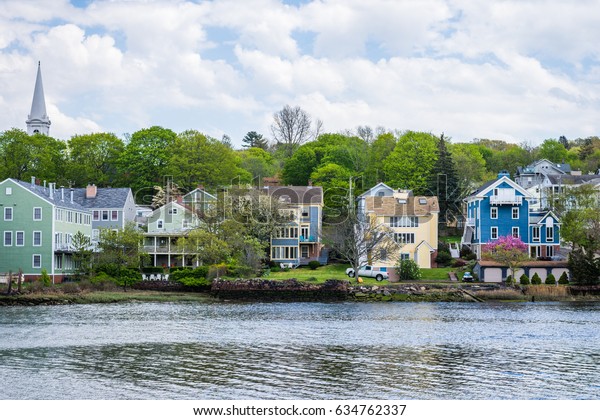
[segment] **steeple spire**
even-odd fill
[[[49,128],[51,123],[46,112],[45,100],[42,81],[41,68],[41,63],[38,61],[38,68],[32,104],[31,111],[26,122],[28,135],[32,135],[38,133],[48,135],[49,133]]]

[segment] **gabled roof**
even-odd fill
[[[201,193],[206,197],[207,197],[211,200],[216,201],[217,197],[205,191],[204,189],[200,188],[196,188],[183,196],[183,201],[189,201],[185,199],[187,198],[186,197],[192,198],[193,193]]]
[[[323,192],[322,187],[318,186],[266,186],[262,188],[264,192],[273,198],[276,198],[288,204],[323,205]]]
[[[435,252],[435,249],[426,241],[424,240],[420,242],[415,249],[419,250],[418,249],[422,246],[424,245],[427,246],[430,250],[430,252]]]
[[[488,182],[483,185],[472,194],[464,199],[467,200],[471,198],[482,197],[488,192],[497,186],[505,182],[509,184],[513,188],[523,194],[525,198],[533,198],[532,194],[528,191],[506,176]]]
[[[550,211],[545,211],[547,212],[543,212],[530,214],[529,219],[529,224],[543,224],[543,222],[548,216],[552,216],[557,222],[557,224],[560,224],[560,219],[554,212]]]
[[[1,184],[10,181],[55,206],[80,211],[90,211],[75,201],[71,204],[70,197],[70,193],[71,189],[65,187],[64,196],[64,201],[61,188],[55,189],[52,198],[50,198],[50,186],[45,187],[37,184],[33,185],[30,183],[11,178],[8,178],[0,183]]]
[[[96,208],[108,209],[111,208],[117,208],[121,209],[125,207],[128,197],[131,192],[131,188],[97,188],[96,196],[93,198],[86,198],[86,188],[76,188],[74,191],[74,201],[75,201],[84,207],[89,209]]]
[[[562,184],[565,185],[581,185],[587,183],[595,183],[593,182],[600,179],[600,175],[593,174],[591,175],[547,175],[548,180],[554,185],[558,185]]]
[[[153,216],[158,215],[160,216],[162,214],[170,207],[176,206],[178,208],[182,209],[186,212],[193,214],[195,213],[185,205],[176,201],[171,201],[154,210],[147,216],[149,219],[155,217]]]
[[[368,196],[371,196],[370,192],[376,189],[381,186],[382,186],[388,189],[393,192],[395,190],[386,184],[382,182],[380,182],[374,186],[366,191],[362,194],[357,197],[360,198]]]

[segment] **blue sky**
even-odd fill
[[[480,2],[465,0],[331,0],[307,1],[247,0],[185,1],[3,0],[0,6],[0,131],[14,127],[23,128],[31,104],[37,61],[41,60],[48,112],[52,121],[51,135],[64,140],[75,134],[107,131],[121,135],[157,124],[178,131],[195,129],[218,138],[227,133],[237,145],[247,131],[257,131],[269,137],[272,115],[286,104],[300,105],[329,132],[352,131],[360,124],[398,130],[419,130],[445,134],[455,141],[489,138],[536,144],[561,135],[574,138],[600,134],[600,51],[599,0],[571,2],[536,0],[512,0]]]

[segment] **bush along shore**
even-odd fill
[[[600,286],[567,286],[545,285],[509,286],[501,284],[480,283],[470,284],[435,284],[419,282],[409,283],[384,283],[380,285],[370,285],[352,284],[346,280],[328,280],[324,282],[314,283],[295,279],[279,280],[268,280],[260,278],[251,279],[215,279],[210,286],[201,285],[187,286],[178,283],[174,285],[163,282],[141,282],[126,291],[105,283],[93,287],[88,283],[68,283],[52,286],[26,285],[21,292],[0,293],[0,306],[27,305],[25,306],[146,301],[164,302],[193,301],[201,302],[214,299],[225,300],[283,301],[346,301],[369,302],[472,302],[499,301],[600,301]]]

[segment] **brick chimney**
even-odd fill
[[[91,185],[87,185],[86,190],[86,199],[95,198],[97,194],[97,187],[93,184]]]

